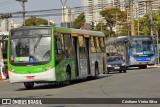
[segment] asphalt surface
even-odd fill
[[[29,90],[25,89],[23,85],[24,84],[19,83],[15,84],[11,84],[10,85],[9,80],[6,80],[0,81],[0,98],[160,98],[160,68],[155,66],[156,67],[150,67],[147,69],[143,69],[131,68],[125,73],[114,72],[109,74],[103,74],[99,76],[99,79],[94,80],[90,80],[82,79],[80,80],[72,81],[71,85],[67,86],[59,86],[51,84],[37,84],[33,89]],[[140,107],[144,106],[151,107],[156,107],[160,106],[160,105],[156,104],[123,104],[119,105],[109,104],[88,104],[90,105],[84,104],[59,104],[49,105],[45,104],[47,105],[12,105],[12,107],[21,107],[21,106],[26,107],[30,106],[33,107],[33,106],[40,107],[40,106],[45,107],[112,107],[116,106],[121,107],[130,107],[134,106]],[[0,106],[7,107],[11,105],[9,105],[0,105]]]

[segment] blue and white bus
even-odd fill
[[[153,38],[152,36],[136,35],[138,36],[121,36],[113,38],[110,38],[110,39],[106,41],[106,52],[108,56],[121,55],[123,56],[126,64],[126,66],[131,67],[138,67],[142,69],[148,68],[147,67],[147,65],[154,65],[156,62],[156,50]]]

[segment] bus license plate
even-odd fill
[[[141,62],[141,64],[146,64],[146,62]]]
[[[120,69],[120,67],[114,67],[114,69]]]
[[[34,79],[34,76],[28,76],[25,78],[30,79]]]

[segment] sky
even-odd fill
[[[26,5],[26,11],[42,10],[53,9],[60,9],[62,6],[61,2],[60,1],[60,0],[27,0]],[[0,13],[6,13],[15,12],[22,11],[22,7],[20,3],[18,1],[14,0],[0,0]],[[69,7],[74,7],[81,6],[81,0],[67,0],[66,6]],[[56,23],[60,23],[61,21],[61,17],[53,16],[55,17],[46,17],[46,19],[54,20]],[[15,18],[17,19],[12,19],[14,20],[18,23],[22,23],[22,18]],[[63,1],[64,1],[66,0],[61,0]]]

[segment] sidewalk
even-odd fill
[[[156,64],[154,65],[147,66],[148,68],[153,67],[155,67],[160,68],[160,63],[159,65],[157,64]]]

